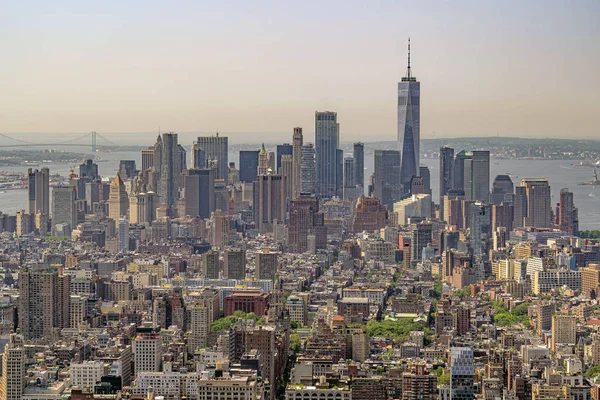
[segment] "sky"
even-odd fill
[[[73,134],[95,130],[106,135],[162,131],[235,133],[240,137],[291,140],[293,126],[302,126],[306,133],[314,132],[314,110],[337,110],[342,140],[395,140],[397,83],[406,71],[406,38],[411,37],[413,75],[421,82],[421,138],[491,135],[533,137],[600,138],[600,23],[600,2],[596,0],[560,1],[484,1],[257,1],[105,1],[101,2],[73,1],[5,1],[0,10],[0,132],[15,135],[28,132]]]

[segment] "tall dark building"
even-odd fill
[[[41,170],[37,170],[28,169],[28,188],[29,210],[29,214],[33,215],[37,213],[42,213],[49,217],[49,206],[50,202],[49,187],[49,168],[42,168]]]
[[[401,181],[407,193],[408,191],[412,177],[418,175],[420,162],[420,82],[412,75],[410,63],[410,39],[408,45],[408,60],[406,76],[402,78],[398,85],[398,102],[397,106],[398,114],[398,140],[402,154]]]
[[[202,169],[207,167],[207,163],[206,154],[205,150],[199,147],[195,144],[192,147],[191,152],[192,150],[191,156],[192,168],[197,169]]]
[[[356,142],[353,146],[353,155],[355,171],[355,182],[362,187],[366,186],[365,185],[364,172],[364,143],[360,142]]]
[[[450,394],[450,400],[471,400],[475,398],[474,373],[474,357],[472,348],[460,347],[453,347],[451,350],[451,371]]]
[[[126,180],[134,177],[137,176],[136,164],[135,160],[120,160],[119,165],[119,170],[118,174],[120,175],[121,179]]]
[[[401,160],[400,152],[396,150],[375,150],[374,167],[374,196],[381,200],[381,204],[386,205],[389,211],[393,209],[393,203],[400,199],[402,190],[401,189],[400,172]]]
[[[187,153],[184,147],[180,144],[178,144],[178,165],[179,173],[180,173],[185,169],[187,169]]]
[[[215,183],[215,173],[214,169],[190,169],[184,178],[185,192],[186,214],[195,217],[197,216],[204,219],[209,218],[211,214],[215,209],[215,197],[214,193]]]
[[[443,218],[443,197],[448,191],[454,187],[454,149],[449,147],[441,147],[439,153],[440,169],[439,190],[440,202],[441,218]]]
[[[573,197],[573,193],[564,187],[560,192],[560,201],[558,205],[558,223],[560,230],[566,232],[571,235],[579,235],[579,230],[578,211],[574,204]]]
[[[497,175],[494,180],[493,184],[492,191],[490,198],[490,203],[498,205],[504,202],[513,202],[514,192],[514,185],[509,175]]]
[[[423,180],[424,193],[427,194],[432,194],[431,187],[431,178],[429,168],[426,166],[420,166],[419,169],[419,175]]]
[[[160,203],[166,205],[168,209],[174,207],[178,198],[177,183],[177,178],[180,172],[179,159],[178,135],[175,133],[164,133],[162,136],[162,160],[160,178],[159,189]]]
[[[223,179],[227,183],[228,175],[228,137],[219,136],[217,132],[216,136],[206,137],[198,137],[197,141],[194,145],[194,147],[204,150],[206,157],[206,162],[214,164],[216,167],[216,179]]]
[[[281,165],[281,159],[284,154],[287,155],[292,155],[293,153],[293,147],[291,144],[287,143],[286,144],[278,145],[276,147],[276,172],[280,171]]]
[[[336,112],[325,111],[325,112],[315,112],[315,136],[316,168],[317,174],[316,178],[317,190],[317,196],[324,198],[330,198],[337,195],[338,184],[337,183],[339,163],[338,158],[339,138],[339,126]]]
[[[464,180],[465,174],[465,160],[466,160],[472,157],[464,150],[463,150],[457,154],[454,163],[454,183],[453,188],[459,190],[465,190],[465,184]]]
[[[79,178],[88,178],[93,181],[100,178],[98,170],[98,164],[94,163],[92,159],[86,159],[79,167]]]
[[[239,161],[240,181],[243,182],[250,183],[256,181],[257,177],[259,151],[255,150],[249,151],[245,150],[239,152]]]

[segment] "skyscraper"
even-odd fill
[[[276,171],[274,171],[270,168],[269,161],[269,152],[268,154],[263,143],[260,150],[259,149],[258,158],[257,176],[264,175],[265,175],[269,173],[273,173]]]
[[[9,343],[5,345],[2,357],[2,374],[0,378],[0,398],[4,400],[18,400],[22,399],[24,390],[26,383],[25,377],[26,369],[26,352],[24,346],[23,336],[15,334],[11,334],[9,338]]]
[[[393,203],[399,200],[401,196],[401,173],[400,169],[401,161],[401,156],[399,151],[393,150],[375,150],[374,167],[374,196],[381,200],[381,204],[386,205],[389,211],[393,209]]]
[[[76,194],[75,187],[69,186],[64,186],[62,187],[53,187],[52,194],[52,222],[51,226],[52,234],[60,236],[71,232],[76,227],[77,221],[77,211],[75,207]],[[59,233],[57,230],[57,226],[63,226]]]
[[[317,186],[316,179],[317,181],[316,163],[315,150],[312,143],[308,143],[302,146],[301,151],[301,160],[300,193],[304,193],[315,194]]]
[[[121,217],[127,217],[129,205],[129,201],[125,185],[121,178],[119,174],[113,179],[110,185],[110,190],[108,204],[109,209],[108,212],[109,218],[111,218],[118,223]]]
[[[289,251],[293,253],[305,253],[308,249],[308,238],[309,234],[315,235],[316,247],[321,248],[326,245],[326,229],[324,225],[324,216],[322,212],[319,212],[319,199],[310,195],[304,194],[291,201],[290,207],[289,228]]]
[[[191,151],[191,167],[197,169],[206,168],[207,164],[206,153],[204,149],[200,147],[197,143],[193,143]],[[241,151],[240,153],[240,160],[241,158]]]
[[[439,200],[440,208],[440,216],[443,220],[444,217],[443,212],[443,198],[449,190],[453,188],[454,182],[454,149],[449,147],[441,147],[439,152],[440,170],[440,177],[439,181],[440,187],[439,191],[440,201]]]
[[[514,192],[514,185],[509,175],[497,175],[494,180],[492,188],[492,192],[490,198],[490,202],[494,204],[499,205],[503,202],[513,202]]]
[[[286,217],[285,177],[273,174],[267,174],[265,175],[259,175],[253,189],[254,197],[253,205],[254,215],[254,220],[256,224],[256,228],[261,232],[272,232],[274,219],[284,222]]]
[[[465,160],[469,159],[473,156],[464,150],[463,150],[457,154],[454,163],[454,181],[453,188],[459,190],[465,190]]]
[[[86,159],[79,167],[79,174],[80,178],[86,177],[93,181],[100,178],[98,170],[98,164],[94,163],[92,159]]]
[[[224,274],[226,278],[231,279],[239,279],[241,280],[245,279],[246,263],[246,253],[244,249],[236,248],[227,248],[223,255],[224,261]]]
[[[49,215],[49,168],[42,168],[41,170],[37,170],[28,169],[28,180],[29,214],[34,215],[37,213],[41,213],[47,216]]]
[[[178,144],[178,135],[175,133],[164,133],[162,136],[162,161],[160,174],[159,193],[161,204],[165,205],[168,209],[172,209],[175,205],[178,197],[177,186],[177,178],[180,172]]]
[[[574,204],[573,197],[573,193],[564,187],[560,192],[560,201],[558,207],[558,223],[560,230],[572,235],[579,235],[578,218],[578,211]]]
[[[460,347],[452,347],[450,356],[451,360],[451,372],[450,389],[451,391],[450,400],[471,400],[475,398],[474,375],[474,354],[472,348]]]
[[[488,253],[491,241],[491,227],[492,223],[491,216],[491,209],[489,204],[484,202],[476,201],[470,205],[469,209],[470,213],[469,222],[469,242],[473,252],[473,271],[477,281],[485,279],[486,275],[486,269],[488,262]]]
[[[184,178],[186,210],[186,215],[193,217],[199,217],[204,219],[209,218],[211,214],[215,209],[215,197],[214,193],[215,183],[215,173],[214,169],[208,169],[192,169],[188,170],[188,174]]]
[[[22,333],[26,339],[44,339],[51,340],[58,330],[69,327],[70,276],[59,276],[56,270],[51,270],[36,266],[31,269],[22,270],[19,275],[19,294],[20,298],[19,325]]]
[[[315,140],[316,162],[317,177],[316,181],[317,185],[317,196],[325,198],[330,198],[337,195],[338,160],[338,156],[337,151],[339,147],[339,125],[337,121],[337,112],[324,111],[326,112],[315,112]]]
[[[402,161],[401,176],[401,182],[407,192],[409,187],[412,176],[418,175],[420,160],[420,83],[412,76],[410,62],[410,38],[408,44],[408,60],[406,76],[402,78],[398,85],[398,140],[401,152]]]
[[[525,217],[523,226],[537,228],[552,228],[551,209],[551,191],[547,179],[543,178],[523,178],[521,181],[521,186],[525,188],[525,193],[527,204]]]
[[[489,202],[490,192],[490,151],[473,151],[472,177],[473,187],[473,200]]]
[[[281,159],[283,155],[292,155],[293,153],[293,146],[288,143],[284,143],[286,144],[278,145],[276,147],[276,170],[273,171],[275,172],[279,171],[279,170],[281,166]]]
[[[353,155],[355,171],[355,183],[361,186],[363,189],[365,185],[364,182],[364,143],[360,142],[356,142],[353,146]],[[364,190],[360,193],[364,195]]]
[[[354,200],[356,197],[356,182],[355,171],[356,171],[354,158],[350,157],[346,157],[344,160],[343,193],[343,199]]]
[[[301,191],[302,163],[302,158],[303,136],[301,127],[295,127],[293,131],[292,150],[292,175],[291,179],[292,191],[292,200],[299,196]]]
[[[242,182],[250,183],[255,181],[257,176],[258,164],[258,160],[259,150],[252,150],[250,151],[240,151],[239,154],[240,180]]]
[[[228,138],[226,137],[219,136],[217,131],[216,136],[204,137],[198,137],[196,144],[196,147],[204,150],[207,163],[214,163],[216,166],[216,174],[215,179],[222,179],[227,181],[228,175]]]
[[[419,177],[421,177],[423,181],[423,186],[425,195],[426,194],[432,194],[431,187],[431,180],[430,171],[428,167],[426,166],[420,166],[419,169]]]

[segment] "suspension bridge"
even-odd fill
[[[119,145],[98,133],[93,131],[65,141],[53,143],[36,143],[19,139],[0,133],[0,137],[12,141],[8,144],[1,143],[0,148],[40,147],[55,146],[86,147],[90,147],[93,154],[98,150],[105,149],[113,149],[119,147]],[[91,142],[83,143],[84,139],[91,140]],[[107,144],[98,143],[98,139]]]

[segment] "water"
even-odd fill
[[[499,174],[510,174],[516,187],[522,178],[544,177],[548,179],[552,190],[552,202],[554,206],[559,200],[560,189],[566,188],[574,193],[574,201],[579,210],[579,221],[581,230],[600,229],[600,186],[578,186],[578,182],[590,180],[593,172],[593,168],[574,166],[580,161],[558,160],[491,160],[491,185],[495,176]],[[100,175],[108,177],[115,176],[118,169],[119,160],[135,160],[139,169],[141,165],[141,152],[112,152],[110,153],[97,153]],[[0,211],[14,215],[19,209],[27,209],[27,190],[12,190],[0,194]],[[422,164],[427,166],[430,170],[433,198],[435,202],[439,202],[439,159],[422,159]],[[78,165],[56,163],[47,165],[52,174],[57,173],[64,176],[68,175],[73,166],[78,173]],[[374,158],[372,153],[365,153],[365,188],[368,183],[369,176],[373,173]],[[236,150],[229,153],[229,162],[239,163],[239,149],[236,145]],[[28,167],[2,167],[4,171],[26,172]],[[247,146],[253,148],[256,146]]]

